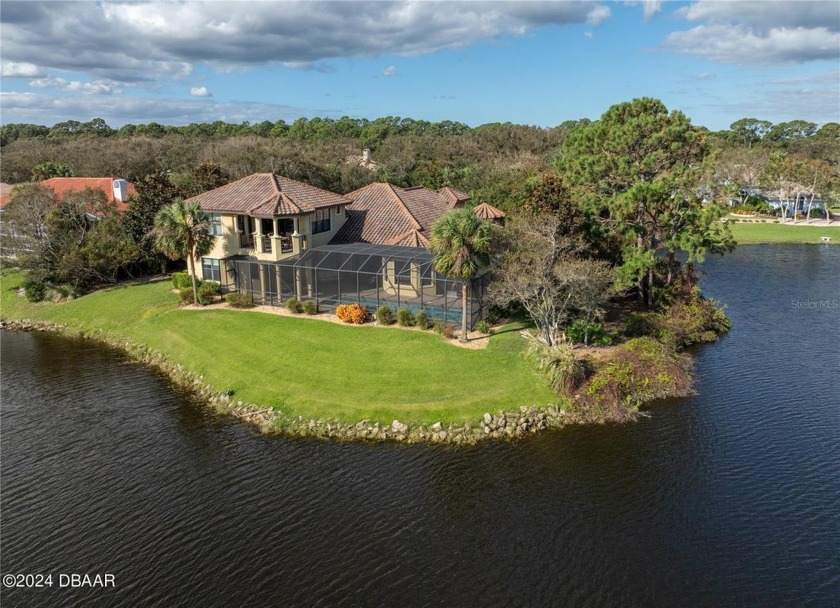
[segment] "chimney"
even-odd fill
[[[370,149],[367,148],[363,150],[362,159],[365,164],[367,164],[371,162],[371,153]]]
[[[126,201],[128,196],[127,189],[127,181],[123,179],[113,179],[113,196],[115,201]]]

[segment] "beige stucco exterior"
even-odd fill
[[[399,284],[396,276],[395,265],[393,261],[386,263],[384,275],[383,292],[389,295],[398,295],[402,298],[415,298],[420,297],[421,292],[425,297],[434,297],[436,293],[434,284],[422,285],[422,277],[418,265],[412,264],[410,272],[410,284]]]
[[[262,218],[251,218],[250,225],[252,229],[250,234],[241,233],[237,227],[237,214],[213,214],[218,216],[222,234],[215,237],[212,249],[205,257],[219,260],[236,255],[245,255],[261,261],[277,261],[299,255],[310,248],[328,244],[347,220],[346,204],[325,209],[330,215],[330,230],[312,235],[312,228],[316,213],[293,216],[279,216],[271,219],[273,226],[272,234],[263,234]],[[295,232],[284,237],[279,235],[279,227],[282,220],[290,220],[294,222]],[[202,275],[201,259],[196,261],[196,274],[200,279]],[[231,282],[233,278],[229,276],[227,282]]]

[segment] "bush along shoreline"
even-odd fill
[[[655,309],[630,312],[624,310],[623,332],[608,332],[598,324],[589,325],[588,334],[595,338],[590,344],[606,345],[623,334],[621,343],[605,348],[590,348],[580,351],[571,342],[576,332],[572,332],[573,324],[567,331],[567,339],[550,346],[538,337],[527,333],[522,334],[531,342],[526,355],[535,369],[560,398],[570,400],[578,417],[588,422],[624,422],[638,419],[643,405],[659,399],[685,397],[695,394],[692,374],[693,358],[684,351],[687,347],[716,341],[731,328],[731,323],[718,303],[704,298],[696,286],[683,285],[665,293]]]

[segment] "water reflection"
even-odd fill
[[[697,351],[698,396],[650,405],[651,417],[633,425],[570,428],[521,441],[450,450],[427,446],[343,444],[257,435],[247,426],[208,414],[172,391],[162,378],[141,367],[125,364],[119,354],[89,343],[39,334],[2,334],[0,478],[3,519],[2,571],[115,572],[117,590],[3,590],[3,606],[146,605],[516,605],[655,606],[832,605],[840,594],[840,405],[835,372],[838,368],[837,311],[794,311],[790,299],[836,297],[840,247],[743,247],[726,260],[709,260],[706,291],[727,303],[736,325],[726,339]]]

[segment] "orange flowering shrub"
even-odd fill
[[[336,315],[343,321],[347,323],[358,324],[362,324],[367,321],[368,313],[366,307],[355,304],[351,304],[347,305],[339,305],[336,310]]]

